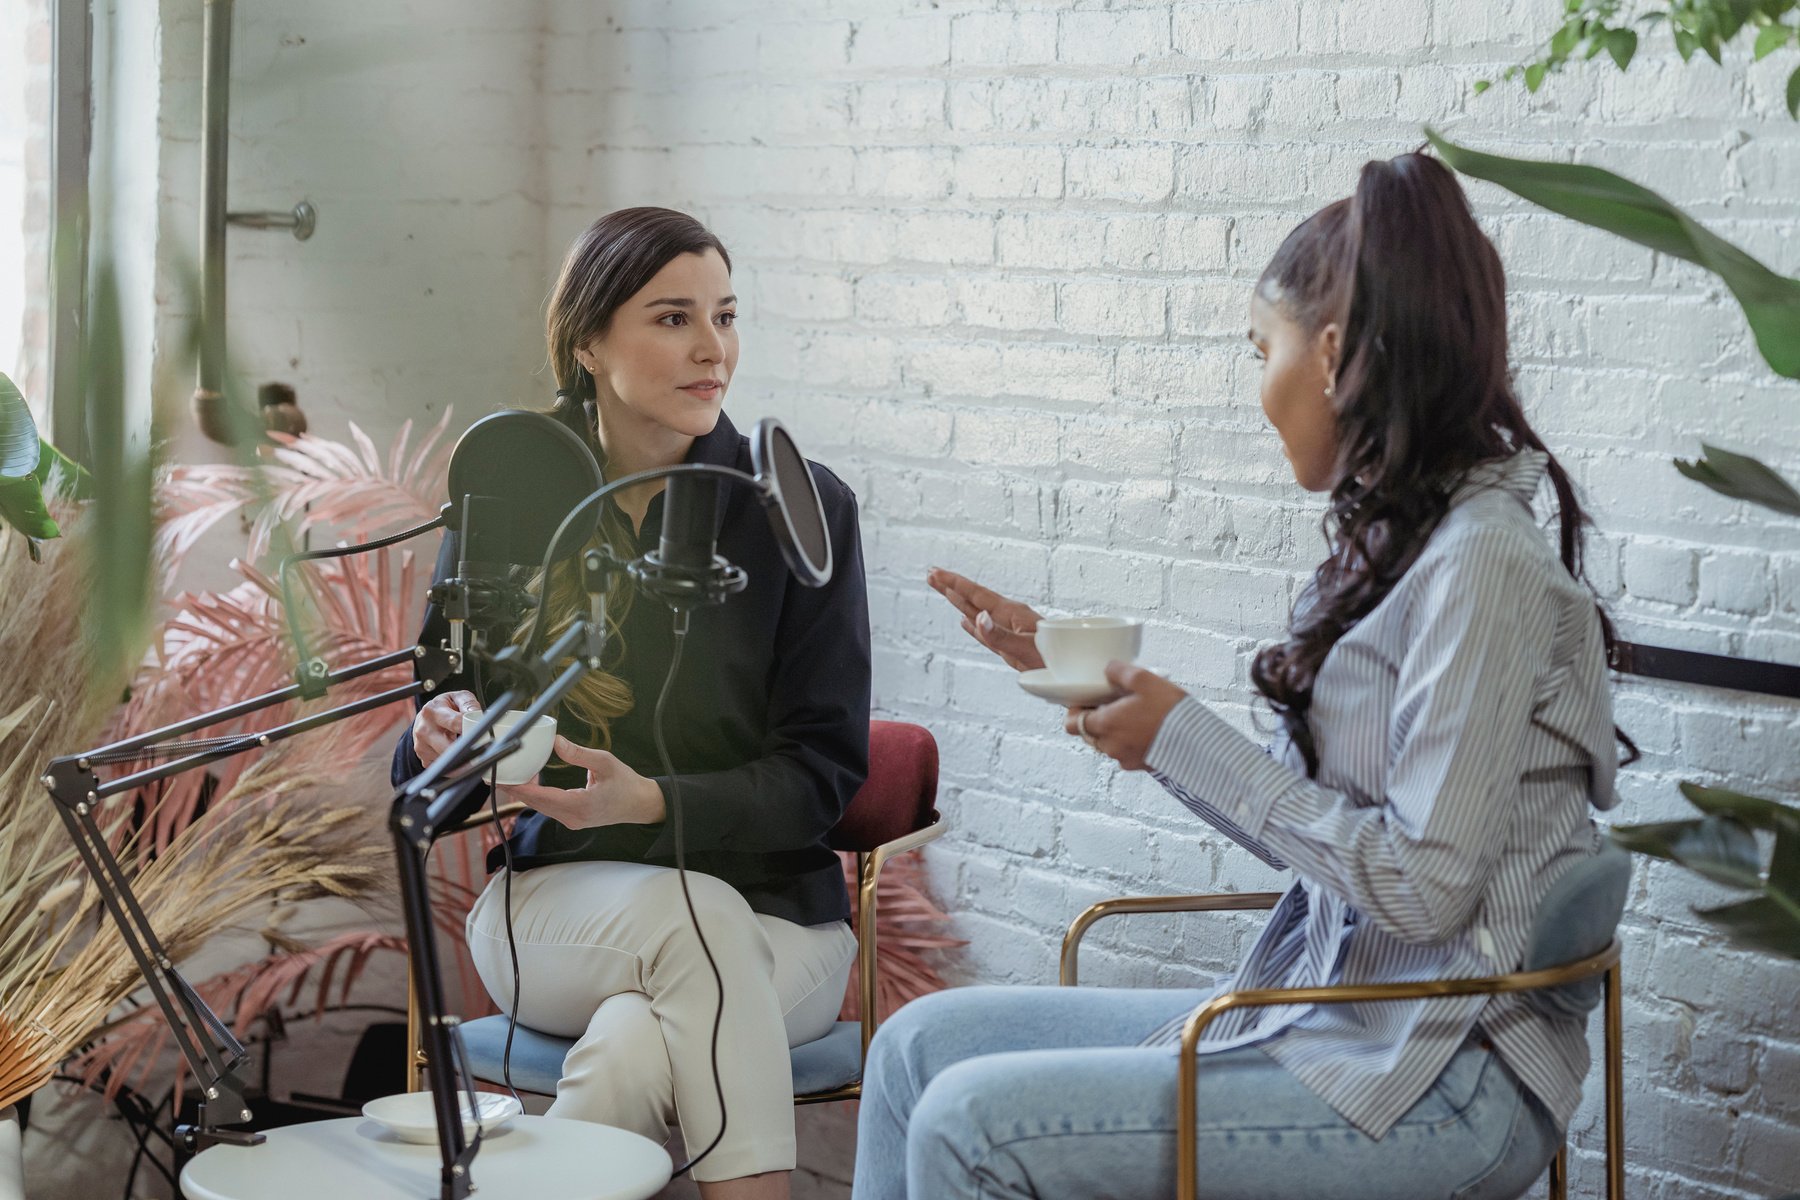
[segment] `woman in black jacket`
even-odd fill
[[[708,1200],[785,1197],[795,1154],[788,1047],[822,1036],[836,1018],[855,951],[841,866],[825,840],[866,775],[870,673],[869,631],[855,497],[830,471],[813,463],[837,566],[829,585],[809,590],[789,577],[760,506],[740,487],[720,491],[717,551],[749,573],[748,589],[723,606],[695,611],[664,715],[665,736],[680,785],[690,895],[725,987],[718,1065],[728,1119],[722,1141],[693,1171]],[[537,784],[500,789],[529,807],[467,925],[472,957],[490,995],[526,1026],[575,1040],[550,1115],[592,1120],[664,1140],[677,1113],[690,1147],[707,1147],[721,1125],[711,1055],[718,994],[680,888],[667,821],[673,781],[661,774],[651,721],[676,646],[670,614],[658,601],[614,590],[607,664],[581,682],[560,710],[556,758]],[[687,215],[642,207],[603,216],[573,244],[548,307],[548,346],[559,389],[555,413],[591,445],[609,478],[686,461],[750,468],[747,444],[720,409],[739,354],[728,256],[717,238]],[[416,775],[460,734],[462,715],[481,706],[468,680],[453,680],[421,710],[395,752],[395,780]],[[603,513],[600,535],[625,559],[655,547],[662,523],[661,481],[621,491]],[[580,597],[571,566],[549,580],[553,611],[569,621]],[[448,633],[441,613],[428,611],[424,636],[438,642]],[[508,891],[519,976],[513,974],[506,917]],[[440,556],[440,575],[456,560],[450,542]]]

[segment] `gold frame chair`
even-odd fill
[[[861,1040],[858,1080],[829,1091],[794,1096],[795,1105],[860,1099],[862,1070],[866,1068],[867,1050],[879,1023],[876,1010],[877,990],[877,892],[880,875],[887,863],[898,856],[921,848],[942,836],[946,827],[942,819],[857,855],[859,884],[857,918]],[[408,1054],[407,1091],[423,1090],[423,1076],[428,1063],[422,1040],[417,1000],[409,969],[407,1035]],[[524,804],[502,805],[497,812],[482,810],[443,836],[453,836],[526,810]]]
[[[1607,1200],[1624,1200],[1624,1173],[1620,945],[1616,938],[1596,954],[1556,967],[1477,978],[1287,989],[1248,989],[1218,995],[1195,1011],[1184,1026],[1179,1062],[1177,1200],[1198,1200],[1197,1095],[1200,1037],[1212,1021],[1231,1009],[1285,1005],[1392,1001],[1467,995],[1490,995],[1550,988],[1601,975],[1604,988],[1605,1159]],[[1097,903],[1075,918],[1065,936],[1061,953],[1059,980],[1062,986],[1078,986],[1078,946],[1090,927],[1105,917],[1140,914],[1261,910],[1271,909],[1284,893],[1251,893],[1120,898]],[[1567,1200],[1567,1144],[1564,1140],[1549,1168],[1550,1200]]]

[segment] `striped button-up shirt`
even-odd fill
[[[1546,458],[1526,450],[1471,471],[1418,559],[1383,601],[1335,644],[1317,673],[1309,719],[1320,761],[1316,779],[1307,777],[1299,751],[1283,735],[1269,748],[1249,740],[1192,697],[1172,710],[1146,757],[1157,779],[1189,809],[1264,860],[1298,876],[1225,990],[1468,977],[1518,969],[1538,904],[1558,875],[1600,845],[1591,811],[1617,804],[1610,682],[1594,599],[1566,572],[1532,513]],[[1509,1067],[1565,1128],[1577,1105],[1589,1060],[1583,1020],[1549,1015],[1520,995],[1228,1011],[1208,1028],[1202,1051],[1256,1043],[1359,1129],[1379,1138],[1424,1094],[1461,1044],[1479,1027]],[[1146,1044],[1179,1042],[1180,1019],[1153,1033]]]

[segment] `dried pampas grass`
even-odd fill
[[[164,1070],[169,1034],[110,918],[36,777],[49,757],[125,737],[284,686],[294,666],[280,595],[260,561],[275,544],[362,540],[434,517],[450,448],[448,414],[418,436],[408,422],[384,455],[354,426],[348,442],[280,436],[258,465],[173,467],[157,480],[153,566],[167,593],[184,559],[219,522],[242,515],[250,532],[236,587],[167,601],[145,661],[100,671],[80,637],[83,543],[93,541],[76,504],[56,512],[69,536],[46,547],[51,562],[27,564],[17,538],[0,544],[0,661],[29,688],[10,712],[0,708],[0,1106],[29,1092],[74,1053],[77,1070],[114,1088]],[[310,947],[283,926],[308,897],[342,897],[379,910],[391,894],[384,771],[364,755],[405,717],[399,704],[105,801],[97,819],[170,956],[179,962],[216,934],[234,929],[259,933],[270,953],[193,986],[242,1036],[272,1005],[297,1003],[310,985],[318,1008],[341,1002],[372,956],[404,948],[390,933],[367,929]],[[354,663],[411,641],[429,572],[406,550],[304,567],[297,576],[311,645],[335,663]],[[476,861],[463,838],[432,856],[440,925],[457,932]],[[334,688],[329,705],[394,687],[411,677],[403,666]],[[468,991],[486,1000],[456,936],[448,955]],[[289,704],[250,718],[258,729],[296,718],[308,710]],[[203,737],[244,730],[235,724],[197,731]]]
[[[67,1049],[40,1016],[48,1010],[42,988],[79,928],[92,926],[98,897],[81,870],[78,855],[38,778],[54,749],[88,745],[99,735],[111,704],[85,682],[104,677],[78,625],[79,606],[70,601],[86,592],[87,578],[78,544],[83,516],[72,506],[53,501],[53,513],[67,536],[42,546],[43,562],[32,562],[24,538],[0,534],[0,660],[5,663],[12,695],[10,710],[0,711],[0,1109],[40,1087]]]

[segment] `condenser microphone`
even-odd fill
[[[665,486],[661,527],[657,548],[628,564],[628,572],[639,588],[675,609],[687,609],[719,603],[747,586],[748,575],[715,553],[720,479],[712,474],[690,472],[669,474]]]
[[[658,547],[649,557],[660,565],[689,569],[710,568],[715,557],[718,480],[711,476],[676,475],[669,478],[665,492],[662,522]]]

